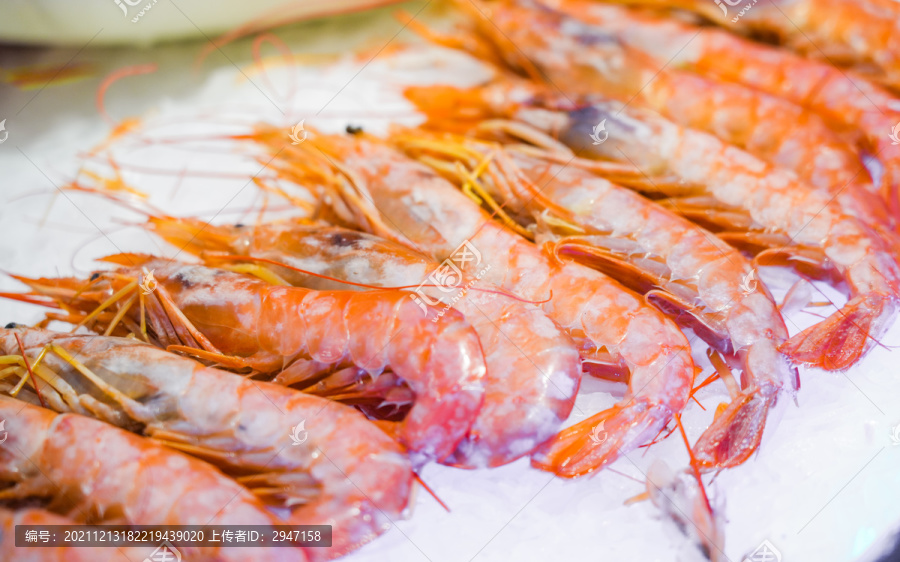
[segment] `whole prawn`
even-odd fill
[[[798,374],[777,349],[787,338],[787,329],[769,292],[755,277],[756,273],[741,253],[687,220],[628,189],[616,185],[585,170],[542,159],[539,152],[495,145],[467,138],[413,132],[392,135],[410,154],[438,155],[453,162],[462,159],[470,169],[476,169],[481,162],[491,162],[480,177],[482,186],[497,205],[519,210],[517,220],[560,254],[573,257],[616,278],[644,295],[662,310],[674,314],[679,322],[691,328],[713,347],[735,359],[742,369],[743,391],[734,393],[733,400],[699,439],[694,452],[703,469],[735,466],[747,459],[760,444],[767,412],[781,394],[792,398],[799,387]],[[425,157],[437,169],[452,175],[455,168]],[[461,186],[473,175],[465,173],[456,177]]]
[[[470,280],[461,278],[448,294],[443,287],[422,287],[422,298],[440,299],[467,290],[453,307],[464,314],[479,336],[485,357],[485,400],[469,433],[445,463],[470,468],[505,464],[529,453],[555,433],[572,410],[581,375],[579,356],[573,342],[538,308],[506,296],[484,284],[473,285]],[[147,226],[168,241],[221,267],[234,261],[224,261],[209,253],[216,251],[266,260],[258,263],[293,285],[320,290],[352,289],[353,285],[335,279],[382,287],[417,286],[441,264],[400,244],[371,235],[339,227],[299,223],[295,221],[251,226],[210,226],[199,220],[152,217]],[[527,355],[526,350],[541,350]]]
[[[432,323],[403,291],[317,291],[276,285],[231,271],[136,255],[121,255],[106,259],[129,265],[116,271],[96,273],[90,281],[21,278],[39,294],[50,296],[70,309],[77,307],[94,315],[115,301],[121,305],[111,324],[95,323],[95,328],[109,331],[128,314],[134,325],[145,321],[134,301],[139,295],[146,306],[147,329],[134,329],[132,333],[150,332],[150,339],[160,346],[192,354],[233,369],[248,369],[272,377],[276,383],[311,385],[328,375],[377,378],[387,367],[415,392],[415,402],[397,430],[400,442],[408,448],[416,464],[447,457],[467,433],[483,401],[484,358],[477,335],[459,312],[448,310],[442,322]],[[152,271],[155,284],[151,293],[137,285],[143,270]]]
[[[831,64],[808,59],[785,50],[754,42],[715,28],[694,26],[674,19],[653,17],[621,7],[592,2],[588,5],[579,1],[579,17],[592,22],[600,16],[606,25],[615,27],[618,36],[629,45],[650,55],[660,64],[670,61],[673,52],[678,52],[677,60],[670,64],[706,75],[741,84],[787,99],[816,113],[845,137],[857,137],[854,142],[860,150],[871,154],[882,164],[881,197],[889,203],[891,221],[896,226],[900,214],[900,144],[892,140],[900,134],[900,101],[892,93],[851,71],[836,68]],[[838,180],[834,187],[845,185]]]
[[[747,34],[761,32],[777,37],[781,44],[807,57],[821,59],[830,64],[848,67],[894,89],[900,89],[900,9],[892,0],[773,0],[752,5],[745,11],[738,6],[728,8],[732,3],[719,0],[714,3],[701,0],[606,0],[617,3],[689,10],[731,29],[736,28]]]
[[[595,424],[603,420],[609,437],[602,445],[594,446],[586,423],[577,438],[580,448],[542,464],[562,476],[577,476],[603,467],[623,453],[651,440],[687,403],[695,370],[686,338],[671,320],[611,279],[579,264],[558,260],[495,221],[455,187],[428,168],[381,142],[365,135],[347,136],[315,136],[296,148],[288,147],[271,165],[290,178],[306,178],[307,185],[317,184],[330,193],[333,208],[348,224],[419,250],[439,261],[452,254],[465,242],[478,250],[484,264],[465,263],[468,273],[483,272],[483,280],[530,301],[543,301],[542,310],[576,340],[587,371],[612,377],[628,378],[630,391],[619,404],[591,418]],[[283,149],[278,131],[259,128],[257,140],[275,152]]]
[[[0,500],[45,501],[48,509],[81,523],[139,524],[144,525],[282,525],[253,494],[208,464],[99,421],[74,414],[60,414],[5,396],[0,396],[0,416],[6,421],[7,439],[0,447],[0,482],[7,485],[0,493]],[[295,548],[244,548],[205,546],[183,548],[188,555],[226,561],[307,560],[302,550]]]
[[[0,389],[32,403],[45,402],[55,411],[91,416],[126,429],[133,429],[174,448],[216,464],[284,514],[285,523],[301,525],[328,524],[333,526],[332,547],[304,549],[310,561],[339,557],[385,531],[407,506],[412,478],[409,462],[398,445],[353,408],[273,384],[254,381],[201,364],[132,339],[87,335],[71,335],[36,329],[0,329],[0,360],[17,368],[5,369],[4,378],[34,374],[41,380],[25,388],[4,381]]]
[[[803,181],[827,192],[839,193],[865,210],[866,216],[889,222],[873,193],[877,191],[855,147],[829,128],[819,115],[776,95],[691,72],[656,61],[623,40],[622,23],[613,15],[606,17],[594,2],[565,3],[563,9],[578,14],[581,19],[551,9],[537,0],[503,0],[487,4],[495,8],[489,21],[468,1],[459,4],[469,12],[476,37],[489,43],[506,65],[550,86],[551,91],[559,91],[570,104],[583,96],[601,96],[655,110],[680,125],[708,132],[776,166],[795,171]],[[442,42],[462,45],[470,51],[474,42],[454,38]]]
[[[480,133],[500,132],[526,141],[548,136],[545,146],[555,148],[557,161],[591,170],[644,193],[663,198],[660,203],[712,231],[733,246],[755,253],[757,265],[790,265],[810,275],[845,280],[850,290],[850,300],[824,321],[805,329],[780,346],[793,360],[831,370],[842,370],[854,364],[875,344],[895,314],[900,290],[900,268],[896,260],[898,243],[869,222],[847,213],[836,201],[800,182],[794,174],[776,168],[708,133],[681,127],[651,112],[605,99],[587,100],[575,107],[553,101],[531,99],[521,102],[471,91],[461,93],[462,107],[476,106],[480,115],[513,116],[518,123],[481,122]],[[589,143],[595,124],[603,122],[608,130],[608,139],[601,143]],[[453,115],[431,113],[432,121],[453,121]],[[617,166],[630,165],[634,170],[608,170],[610,161]],[[452,89],[443,88],[442,95],[457,101]],[[596,160],[597,166],[582,161],[586,158]],[[441,108],[453,105],[444,98]],[[565,152],[567,146],[580,152]]]

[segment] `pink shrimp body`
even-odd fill
[[[604,20],[610,25],[618,24],[617,30],[629,45],[644,51],[661,63],[671,60],[673,50],[678,52],[677,60],[671,64],[725,80],[740,83],[789,100],[820,115],[845,137],[862,136],[856,142],[860,149],[872,153],[883,165],[882,183],[885,191],[880,194],[889,202],[894,225],[900,215],[900,144],[894,144],[891,136],[900,121],[900,101],[894,95],[853,72],[836,68],[830,64],[808,59],[784,50],[753,42],[715,28],[692,26],[676,20],[650,17],[618,7],[594,3],[583,10],[580,16],[592,21],[596,13],[604,14]],[[815,160],[832,159],[832,152],[818,152]],[[835,179],[832,191],[844,186],[845,182]],[[846,198],[841,194],[842,204],[847,208]]]
[[[612,410],[600,414],[611,437],[595,448],[586,431],[577,438],[578,452],[568,448],[559,455],[550,452],[540,466],[571,477],[603,467],[621,453],[648,441],[687,403],[693,377],[693,366],[686,338],[671,321],[608,277],[578,264],[557,260],[494,221],[448,182],[427,168],[374,139],[337,136],[316,136],[314,141],[300,145],[301,155],[286,152],[274,168],[290,166],[290,172],[302,174],[302,168],[315,160],[323,166],[334,160],[352,184],[337,183],[346,212],[341,218],[363,229],[422,251],[437,260],[453,254],[465,241],[482,255],[481,264],[467,263],[469,274],[483,273],[482,279],[531,301],[541,301],[544,312],[576,340],[587,369],[597,372],[629,374],[630,394]],[[332,158],[325,161],[314,153],[321,150]],[[264,143],[269,135],[258,135]]]
[[[614,0],[619,3],[691,10],[731,29],[736,27],[744,32],[762,32],[776,35],[784,45],[808,57],[822,59],[833,65],[848,66],[856,70],[869,72],[874,78],[894,88],[900,87],[900,10],[892,0],[775,0],[754,4],[750,10],[742,10],[740,6],[726,9],[724,3],[714,3],[701,0]]]
[[[522,210],[520,221],[534,228],[539,239],[552,244],[556,251],[607,273],[640,292],[665,311],[674,313],[681,321],[718,350],[736,356],[743,371],[744,394],[735,399],[701,439],[695,453],[710,469],[734,466],[746,460],[759,445],[767,410],[782,393],[792,397],[799,386],[798,373],[777,349],[787,338],[787,330],[772,298],[764,286],[754,280],[755,271],[741,253],[698,226],[635,193],[577,167],[554,163],[523,151],[464,139],[458,141],[479,158],[493,156],[493,163],[482,183],[504,207]],[[408,146],[416,147],[414,132]]]
[[[556,135],[563,145],[578,149],[580,156],[600,160],[597,167],[584,166],[574,154],[558,154],[556,159],[603,173],[607,161],[626,162],[641,174],[615,179],[634,189],[667,197],[666,206],[713,231],[731,245],[759,253],[755,259],[762,265],[791,265],[813,275],[836,276],[845,280],[850,288],[851,301],[825,321],[798,333],[780,348],[794,360],[832,370],[845,369],[861,358],[875,343],[894,315],[900,269],[894,257],[897,246],[893,239],[886,239],[867,222],[848,214],[830,197],[810,188],[791,173],[777,169],[742,150],[700,131],[683,128],[649,111],[626,107],[619,102],[586,99],[584,104],[574,109],[561,107],[553,100],[531,100],[546,107],[533,106],[530,101],[505,103],[497,92],[458,92],[444,87],[440,92],[444,109],[458,102],[467,109],[473,105],[482,116],[497,112],[528,124],[546,134]],[[604,123],[609,136],[603,143],[588,143],[596,123]],[[429,114],[429,118],[450,121],[452,117]],[[425,94],[421,89],[414,94],[421,104]],[[516,88],[510,91],[521,99],[522,91]]]
[[[505,464],[527,454],[555,433],[572,410],[581,375],[579,357],[572,341],[538,308],[506,296],[484,284],[477,284],[455,303],[454,308],[462,312],[478,334],[485,354],[485,400],[469,433],[445,463],[470,468]],[[206,250],[218,250],[276,261],[302,270],[330,277],[326,279],[270,264],[265,265],[292,285],[321,290],[354,289],[335,279],[386,287],[417,286],[438,266],[437,262],[404,246],[372,235],[337,227],[285,223],[243,227],[209,226],[198,220],[153,218],[149,224],[153,230],[177,246],[199,254]],[[446,293],[434,287],[423,289],[428,297],[439,299]],[[460,286],[469,286],[468,280],[460,279]],[[458,287],[449,297],[462,290]]]
[[[780,97],[751,88],[682,70],[676,66],[666,64],[677,49],[673,47],[663,62],[655,61],[621,38],[630,32],[617,13],[607,14],[603,6],[586,0],[564,5],[563,9],[577,15],[581,20],[553,10],[534,0],[502,0],[488,23],[480,13],[470,9],[476,28],[504,54],[513,67],[520,66],[523,53],[536,68],[540,78],[546,77],[554,91],[560,87],[565,96],[599,95],[650,108],[683,126],[706,131],[775,165],[796,172],[803,181],[828,192],[837,193],[862,209],[867,219],[887,221],[886,215],[871,195],[875,188],[855,148],[829,128],[819,115]]]
[[[591,146],[594,155],[620,149],[645,169],[665,169],[673,173],[687,185],[704,187],[702,193],[711,197],[720,209],[746,213],[749,224],[738,229],[780,234],[779,246],[756,256],[761,264],[776,263],[781,256],[803,250],[818,269],[834,271],[848,283],[851,300],[826,320],[791,338],[781,349],[795,360],[828,369],[845,369],[858,360],[875,342],[893,317],[900,288],[900,268],[885,243],[861,221],[843,212],[829,197],[798,184],[794,176],[775,169],[741,150],[725,145],[712,136],[678,127],[664,120],[642,115],[640,126],[624,114],[616,118],[617,105],[600,103],[572,115],[571,128],[560,134],[564,142],[573,142],[587,131],[592,118],[609,116],[610,127],[629,134],[620,134],[604,147]],[[738,242],[739,235],[726,239]]]
[[[89,311],[104,298],[141,275],[141,267],[154,272],[162,302],[171,301],[161,307],[148,303],[148,323],[161,346],[182,345],[200,347],[188,335],[172,332],[172,323],[179,324],[170,309],[177,309],[215,349],[225,351],[219,362],[227,363],[230,355],[235,368],[248,367],[263,374],[278,375],[274,382],[297,380],[350,367],[366,372],[374,378],[388,368],[413,389],[417,399],[399,428],[401,442],[410,450],[416,465],[429,459],[439,460],[448,456],[467,433],[481,405],[483,397],[484,356],[476,333],[458,312],[451,310],[444,315],[444,322],[432,323],[404,291],[315,291],[296,287],[274,286],[262,280],[225,270],[186,264],[144,256],[125,255],[106,258],[137,265],[99,275],[97,290],[87,291],[88,283],[78,297]],[[25,280],[37,291],[52,294],[58,280]],[[165,308],[168,318],[154,313],[155,308]],[[136,306],[130,313],[137,317]]]
[[[404,453],[393,440],[351,407],[274,384],[256,381],[204,366],[195,361],[131,339],[86,335],[67,335],[40,329],[0,330],[0,354],[19,355],[17,334],[32,365],[49,343],[53,345],[37,367],[55,379],[53,386],[43,385],[41,397],[55,410],[93,416],[126,429],[139,424],[142,433],[213,463],[234,475],[251,490],[258,489],[282,512],[286,524],[328,524],[333,526],[332,548],[305,549],[310,560],[333,558],[358,547],[389,528],[393,519],[400,518],[408,502],[413,473]],[[85,376],[53,350],[60,348],[116,390],[109,392],[85,382]],[[290,439],[292,428],[301,424],[303,442]],[[37,403],[37,394],[18,395]],[[75,391],[57,391],[64,382]]]
[[[6,421],[7,439],[0,447],[0,481],[14,485],[2,491],[4,499],[31,498],[48,500],[52,510],[54,505],[79,522],[98,523],[77,518],[86,513],[99,514],[103,522],[116,524],[169,525],[270,525],[281,524],[252,493],[205,463],[99,421],[72,414],[60,414],[0,395],[0,416]],[[244,561],[307,560],[302,550],[290,548],[185,547],[186,554],[223,560]]]

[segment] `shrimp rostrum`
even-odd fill
[[[397,443],[352,407],[270,383],[252,381],[132,339],[91,335],[71,335],[36,329],[0,329],[0,362],[7,364],[0,390],[32,403],[44,403],[58,412],[84,414],[148,436],[159,442],[215,464],[258,495],[290,524],[329,524],[333,526],[333,547],[308,549],[309,559],[333,558],[354,549],[387,529],[394,518],[400,518],[407,504],[412,478],[410,463]]]
[[[396,430],[400,441],[417,463],[443,459],[452,452],[470,428],[483,400],[484,357],[477,335],[458,311],[447,311],[440,322],[432,322],[404,291],[318,291],[278,285],[235,272],[136,255],[122,255],[106,259],[128,264],[119,270],[94,273],[92,280],[19,278],[37,293],[70,310],[77,307],[82,313],[81,322],[107,332],[121,326],[132,326],[124,331],[142,335],[146,332],[150,341],[170,350],[184,352],[231,369],[249,369],[251,374],[267,377],[278,383],[302,387],[312,386],[329,376],[366,379],[376,385],[387,368],[415,394],[413,404]],[[147,291],[148,283],[141,270],[153,271],[153,291]],[[101,316],[105,309],[117,305],[117,313]]]

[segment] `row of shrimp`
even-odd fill
[[[717,5],[704,2],[497,0],[483,3],[458,1],[463,24],[453,35],[441,35],[414,21],[407,23],[428,41],[470,53],[492,68],[495,79],[477,87],[417,86],[404,93],[428,119],[420,129],[394,128],[387,139],[360,132],[310,135],[303,143],[290,143],[282,128],[263,124],[237,138],[267,153],[265,161],[298,196],[278,190],[290,202],[316,200],[314,215],[305,204],[294,220],[230,226],[150,212],[145,228],[195,258],[185,262],[131,252],[105,257],[108,267],[82,279],[17,277],[30,291],[2,296],[51,308],[38,329],[9,325],[0,336],[0,393],[11,439],[0,446],[5,503],[41,507],[8,517],[61,517],[80,523],[250,522],[333,525],[333,546],[277,553],[316,561],[343,555],[375,537],[407,513],[417,471],[428,461],[463,468],[497,467],[527,456],[534,467],[570,478],[594,473],[677,428],[688,443],[679,417],[698,389],[720,378],[731,397],[689,449],[690,500],[683,506],[710,560],[724,558],[720,523],[703,486],[702,474],[740,466],[758,450],[770,411],[800,390],[798,364],[840,371],[858,363],[890,327],[900,295],[900,154],[888,134],[900,114],[892,46],[856,37],[893,9],[873,0],[869,20],[835,37],[830,13],[818,22],[798,2],[785,6],[799,21],[789,28],[760,7],[735,28],[750,35],[774,34],[781,46],[766,45],[684,16],[685,10],[726,26]],[[787,265],[807,277],[843,284],[850,299],[822,321],[790,337],[778,304],[757,271],[768,265]],[[627,385],[621,401],[568,427],[583,373]],[[714,375],[699,384],[691,350],[695,337],[707,344]],[[168,505],[149,514],[143,476],[162,482]],[[238,497],[206,514],[195,505],[194,479],[206,495]],[[797,32],[838,57],[841,69],[813,59]],[[135,467],[111,491],[108,473],[124,453]],[[228,549],[197,549],[196,556],[230,560]],[[51,320],[74,325],[71,335],[44,329]],[[154,475],[181,462],[180,480]]]

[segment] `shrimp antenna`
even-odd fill
[[[34,386],[37,396],[42,407],[46,408],[46,406],[37,383],[37,381],[31,366],[27,358],[24,347],[18,333],[13,333],[22,356],[23,361]]]
[[[449,513],[452,511],[449,508],[436,494],[424,481],[417,472],[413,471],[413,475],[415,479],[429,494]]]
[[[697,467],[697,461],[689,442],[682,424],[680,414],[675,413],[674,417],[675,421],[685,444],[689,457],[689,463],[702,495],[707,509],[710,514],[713,512],[699,469]]]

